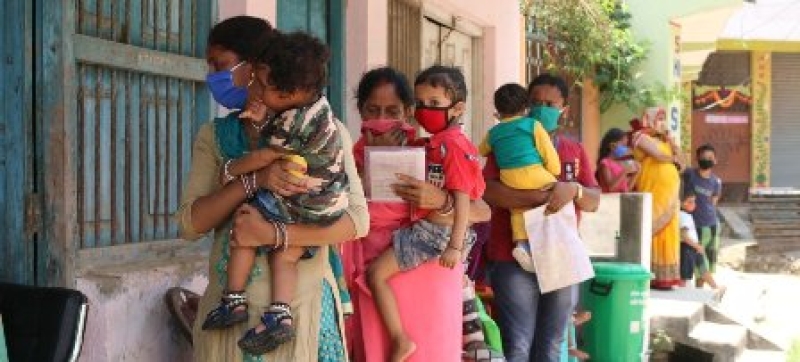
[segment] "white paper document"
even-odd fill
[[[557,213],[545,215],[545,206],[530,210],[524,213],[524,218],[529,240],[532,256],[541,293],[546,293],[579,283],[594,277],[593,269],[586,249],[578,233],[577,220],[574,204],[570,202]]]
[[[396,202],[404,202],[392,190],[391,185],[398,182],[396,174],[405,174],[425,181],[426,173],[425,151],[423,147],[365,147],[365,188],[367,196],[371,201]]]

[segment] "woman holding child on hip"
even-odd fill
[[[346,361],[343,344],[343,316],[337,285],[329,261],[330,245],[365,235],[368,227],[366,203],[351,152],[352,143],[345,127],[322,109],[320,91],[325,82],[323,70],[327,56],[309,57],[304,55],[328,53],[319,41],[305,34],[278,34],[263,20],[246,17],[235,17],[216,24],[209,37],[208,61],[214,72],[209,77],[209,84],[216,99],[229,108],[249,108],[245,114],[235,112],[203,125],[196,136],[191,170],[178,215],[184,239],[196,239],[213,230],[214,238],[209,261],[209,284],[199,304],[198,317],[213,320],[203,329],[200,322],[194,325],[195,358],[200,361],[241,361],[252,360],[295,361]],[[314,135],[292,132],[301,129],[309,131],[314,127],[294,127],[324,120],[336,131],[330,142],[342,148],[338,163],[350,189],[343,190],[312,171],[322,162],[303,154],[308,167],[299,166],[282,158],[270,159],[255,171],[243,155],[263,149],[263,145],[283,146],[282,152],[303,153],[290,142],[276,142],[276,137],[285,140]],[[326,190],[334,190],[337,214],[324,223],[301,217],[285,222],[275,218],[266,219],[262,210],[247,204],[256,192],[269,191],[281,208],[303,205],[303,201],[285,200],[303,195],[315,195]],[[232,262],[233,255],[242,250],[253,256],[255,248],[264,246],[286,250],[314,251],[306,258],[288,258],[292,267],[279,271],[290,276],[281,278],[282,291],[273,285],[276,281],[275,250],[260,253],[247,263]],[[269,121],[279,119],[285,127],[264,132]],[[258,44],[244,41],[251,38],[256,31],[265,42]],[[292,333],[272,334],[275,329]],[[287,68],[278,74],[269,70]],[[348,206],[339,209],[340,201]],[[257,353],[271,351],[262,357]],[[286,215],[299,215],[290,211]]]
[[[371,224],[369,235],[356,243],[346,243],[343,248],[343,259],[356,313],[347,322],[347,336],[353,361],[461,361],[462,336],[459,332],[462,326],[462,285],[463,269],[458,260],[463,253],[454,250],[457,262],[443,266],[438,257],[447,247],[448,239],[444,233],[433,232],[436,227],[417,229],[412,228],[412,210],[425,209],[435,223],[453,223],[453,212],[448,195],[444,190],[424,181],[401,176],[394,189],[408,204],[369,202]],[[361,79],[357,92],[357,104],[362,120],[362,137],[356,144],[355,152],[357,163],[363,163],[364,146],[395,146],[416,144],[414,128],[406,122],[411,115],[415,97],[404,75],[391,68],[385,67],[369,71]],[[447,113],[447,92],[453,82],[448,75],[438,75],[449,83],[430,86],[427,80],[421,83],[440,92],[437,106],[442,109],[428,109],[437,124],[434,128],[448,125],[447,119],[455,119]],[[481,202],[470,202],[468,221],[474,222],[489,219],[489,207]],[[386,293],[394,302],[394,306],[378,305],[386,300]],[[419,247],[421,242],[432,247],[424,249],[434,253],[424,253]],[[466,244],[452,245],[458,249],[465,249]],[[418,104],[430,106],[428,98]],[[410,266],[399,272],[401,263]],[[384,324],[386,316],[394,319]],[[432,239],[425,236],[441,236]]]

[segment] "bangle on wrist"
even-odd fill
[[[281,242],[280,231],[278,226],[275,221],[271,220],[265,220],[270,224],[271,224],[274,229],[275,235],[275,245],[274,243],[276,249],[281,247]]]
[[[450,244],[448,244],[446,248],[455,250],[461,252],[463,251],[463,246],[459,248],[454,246]]]
[[[454,204],[454,200],[450,192],[446,193],[446,197],[444,205],[438,210],[438,213],[443,216],[445,216],[451,214],[454,210],[455,205]]]
[[[250,197],[250,188],[249,184],[245,175],[241,175],[243,176],[239,176],[239,178],[243,186],[245,194],[245,199],[249,199]]]
[[[229,160],[225,162],[223,170],[224,170],[224,174],[225,182],[227,183],[235,179],[235,176],[230,175],[230,164],[235,160],[233,159],[229,159]]]
[[[285,223],[276,220],[272,220],[273,225],[275,225],[276,229],[276,241],[275,248],[277,249],[282,247],[284,251],[289,247],[288,232],[287,228]]]
[[[573,201],[579,201],[583,196],[583,186],[580,184],[576,182],[575,184],[577,188],[577,190],[574,198]]]
[[[256,187],[256,178],[255,173],[251,173],[239,176],[244,188],[246,198],[248,199],[254,196],[257,190]]]

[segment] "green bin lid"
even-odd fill
[[[596,262],[592,264],[597,277],[613,280],[648,280],[652,278],[651,273],[646,268],[639,264],[612,262]]]

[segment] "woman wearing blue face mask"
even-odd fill
[[[628,138],[627,133],[617,128],[611,128],[604,136],[598,153],[597,174],[598,181],[604,193],[619,193],[630,192],[634,185],[639,169],[638,163],[633,160],[632,152],[628,146]]]
[[[248,96],[247,87],[253,67],[244,60],[251,58],[256,50],[253,45],[257,42],[259,38],[269,36],[274,30],[267,21],[259,18],[247,16],[237,16],[222,21],[213,28],[208,37],[207,60],[209,68],[209,73],[206,78],[207,85],[215,101],[229,110],[243,110],[247,104]]]
[[[176,214],[183,239],[195,240],[213,231],[214,242],[210,250],[207,288],[194,309],[191,302],[172,307],[184,313],[204,316],[217,305],[224,288],[230,248],[276,245],[278,238],[291,245],[319,247],[317,255],[298,264],[298,288],[291,308],[304,318],[296,320],[295,343],[284,344],[267,356],[269,360],[290,361],[344,361],[342,303],[328,258],[331,244],[365,236],[369,222],[362,185],[351,152],[344,152],[343,162],[350,186],[345,215],[328,226],[295,223],[278,229],[276,225],[268,222],[259,214],[239,207],[247,201],[248,190],[263,188],[286,197],[309,192],[306,177],[293,175],[296,170],[303,174],[303,167],[288,161],[278,161],[256,172],[226,183],[222,180],[227,173],[226,161],[258,148],[267,119],[241,119],[239,110],[202,125],[196,136],[192,156],[192,166],[186,183],[180,208]],[[247,93],[247,88],[253,69],[244,59],[249,59],[262,52],[258,41],[275,31],[267,21],[253,17],[239,16],[227,19],[214,26],[209,36],[207,57],[210,73],[207,80],[211,93],[220,104],[230,109],[246,109],[256,111],[248,99],[260,95]],[[203,331],[198,322],[193,326],[194,356],[197,361],[241,361],[256,358],[244,354],[237,346],[237,342],[246,329],[257,324],[260,313],[250,313],[247,322],[224,330]],[[260,311],[270,304],[269,295],[271,277],[266,258],[258,258],[243,294],[248,295],[251,310]],[[344,150],[352,149],[352,141],[344,125],[338,120],[334,122],[342,135],[341,140]]]

